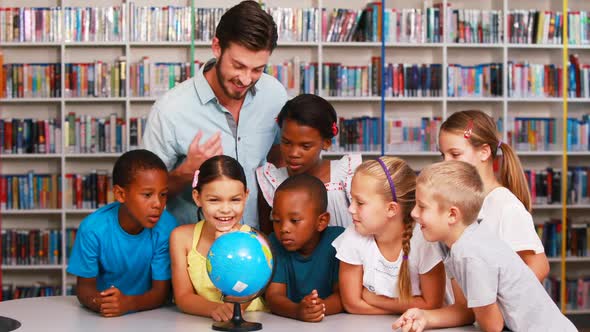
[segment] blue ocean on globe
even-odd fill
[[[271,250],[269,244],[263,236],[253,231],[249,232],[239,231],[223,234],[213,242],[207,256],[207,271],[210,279],[215,286],[221,291],[224,296],[244,297],[248,297],[256,294],[266,286],[272,276],[273,266],[273,259]]]

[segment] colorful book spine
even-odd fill
[[[335,8],[329,13],[326,9],[322,9],[321,22],[321,26],[325,27],[322,32],[322,40],[325,42],[377,42],[381,40],[381,26],[382,24],[389,29],[389,23],[382,22],[381,15],[381,2],[369,2],[364,9],[357,9]]]
[[[532,203],[535,205],[560,204],[561,202],[561,169],[557,169],[550,167],[543,169],[527,169],[524,171],[528,186],[530,190]]]
[[[136,149],[142,146],[142,138],[146,127],[147,117],[145,116],[140,118],[134,117],[130,118],[129,125],[129,134],[130,136],[129,141],[130,149]]]
[[[70,154],[85,153],[119,153],[124,152],[127,146],[127,135],[125,135],[127,126],[124,119],[118,116],[114,113],[108,116],[100,118],[89,115],[76,116],[76,113],[70,112],[66,117],[64,124],[64,138],[65,136],[64,146],[65,152]]]
[[[491,63],[489,64],[468,65],[454,64],[449,64],[447,70],[447,97],[501,97],[503,94],[503,68],[502,63]]]
[[[365,116],[348,119],[340,118],[338,122],[339,129],[338,134],[333,140],[332,151],[337,152],[365,152],[376,151],[381,148],[380,118]]]
[[[503,30],[503,12],[499,10],[462,9],[449,8],[449,16],[450,24],[448,24],[447,35],[449,42],[458,43],[486,43],[497,44],[502,42]]]
[[[372,63],[365,65],[346,66],[339,63],[323,63],[323,84],[324,94],[327,96],[354,97],[365,97],[373,95],[372,87],[376,84],[375,79],[377,78],[372,76]]]
[[[438,97],[442,96],[442,64],[412,64],[390,63],[386,65],[384,76],[385,86],[385,97]]]
[[[61,126],[58,119],[54,118],[43,120],[33,119],[29,118],[25,119],[0,119],[0,154],[22,154],[24,153],[47,154],[61,153]]]
[[[162,62],[152,63],[149,57],[144,56],[141,61],[130,66],[129,80],[132,97],[158,97],[182,82],[190,78],[190,63],[172,62]],[[198,71],[202,63],[195,60],[195,71]]]
[[[509,143],[518,151],[556,151],[560,149],[558,138],[562,136],[558,134],[558,124],[556,118],[534,117],[516,117],[509,120],[508,125],[508,133]]]
[[[0,42],[60,42],[62,39],[61,30],[62,32],[62,8],[53,6],[51,7],[0,7]]]
[[[510,10],[507,15],[508,25],[507,35],[506,37],[509,43],[522,44],[533,44],[554,45],[562,43],[563,36],[562,35],[564,18],[562,12],[547,10],[542,11],[536,10],[526,10],[518,9],[516,10]],[[570,27],[576,25],[572,19],[570,14],[568,14],[570,19]]]
[[[62,241],[61,230],[53,229],[33,229],[29,230],[21,229],[2,229],[1,233],[2,257],[2,264],[11,266],[20,265],[52,265],[61,264],[62,259],[61,250],[61,245]]]
[[[394,118],[385,120],[385,150],[389,153],[394,154],[397,152],[434,152],[438,151],[438,130],[442,122],[442,118],[438,117],[431,118],[427,117],[417,118],[409,118]]]
[[[568,14],[568,32],[569,44],[574,45],[586,45],[590,44],[590,11],[569,11]]]
[[[0,301],[5,301],[24,298],[38,297],[53,296],[62,296],[62,291],[61,286],[57,285],[48,285],[44,283],[39,282],[29,286],[27,286],[20,284],[2,284],[2,297]],[[75,285],[68,285],[66,295],[75,295]]]
[[[12,63],[2,65],[3,74],[1,76],[5,78],[4,82],[2,85],[3,89],[0,93],[1,97],[10,99],[15,98],[56,98],[61,96],[61,85],[60,78],[61,64],[57,63]]]
[[[130,23],[130,40],[136,42],[189,42],[191,39],[191,10],[190,6],[175,6],[171,5],[165,6],[139,6],[133,1],[128,3],[129,7]],[[197,15],[200,20],[204,18],[201,16]],[[199,9],[196,14],[200,14]],[[194,21],[199,23],[199,20]]]
[[[215,35],[216,26],[227,9],[225,8],[195,8],[195,40],[207,42],[212,40]],[[189,38],[190,41],[190,35]]]
[[[319,40],[320,18],[320,12],[318,8],[291,8],[273,7],[271,8],[266,8],[266,10],[273,18],[277,26],[278,38],[279,42],[316,42]],[[351,20],[347,25],[347,27],[352,26],[353,22]],[[213,14],[217,14],[215,10]]]
[[[126,93],[125,89],[126,81],[126,58],[121,56],[115,62],[111,64],[101,61],[97,61],[90,63],[66,63],[65,66],[64,80],[65,84],[64,89],[65,97],[69,98],[86,97],[101,97],[105,98],[116,97],[125,97]]]
[[[0,176],[0,210],[19,210],[42,209],[57,209],[61,208],[61,176],[57,174],[35,174],[32,170],[25,174],[5,174]]]
[[[127,11],[125,2],[119,6],[101,7],[63,7],[64,23],[64,40],[67,42],[119,42],[124,41],[123,36],[125,35]]]
[[[77,174],[69,173],[65,175],[65,182],[64,184],[66,209],[94,209],[99,208],[109,203],[114,201],[112,190],[112,177],[107,170],[93,170],[89,173],[85,174]]]

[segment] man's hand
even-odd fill
[[[131,303],[130,299],[117,288],[113,286],[110,288],[100,293],[101,298],[95,298],[95,302],[97,302],[100,306],[100,314],[105,317],[114,317],[122,315],[126,313],[131,310]]]
[[[324,318],[325,314],[325,305],[322,299],[320,299],[316,290],[313,290],[310,294],[304,297],[300,303],[298,308],[297,317],[300,320],[308,322],[319,322]]]
[[[220,322],[230,321],[233,315],[233,303],[221,303],[211,312],[211,316],[215,321]],[[242,312],[243,314],[243,309]]]
[[[427,320],[425,316],[424,310],[413,308],[408,310],[399,318],[393,323],[392,328],[396,330],[401,328],[403,332],[421,332],[425,329],[427,324]]]
[[[204,144],[200,145],[200,141],[203,135],[202,131],[201,130],[196,134],[188,148],[186,160],[185,161],[190,172],[193,172],[199,169],[203,162],[212,157],[223,153],[221,141],[221,134],[222,133],[218,132],[207,140]]]

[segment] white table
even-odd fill
[[[40,331],[79,331],[83,332],[104,331],[112,332],[123,331],[185,331],[189,332],[211,331],[212,319],[194,316],[182,313],[174,306],[169,306],[153,310],[129,314],[114,318],[104,318],[97,314],[82,307],[74,296],[56,297],[50,297],[23,299],[0,302],[0,315],[18,320],[23,325],[15,332]],[[391,331],[391,325],[396,316],[372,316],[341,314],[326,317],[321,323],[308,323],[259,312],[246,313],[244,318],[249,321],[257,321],[263,324],[263,331],[294,331],[325,332]],[[473,326],[441,330],[442,331],[480,331]]]

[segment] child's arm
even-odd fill
[[[532,250],[527,250],[523,251],[518,251],[517,253],[528,267],[532,270],[541,283],[546,278],[549,273],[550,268],[549,265],[548,260],[545,253],[541,253],[537,254]]]
[[[186,313],[207,317],[211,317],[217,321],[226,321],[232,318],[233,308],[231,304],[218,303],[207,300],[202,296],[195,293],[187,271],[188,262],[186,257],[192,243],[193,227],[188,227],[180,226],[173,231],[170,237],[170,250],[171,266],[173,290],[175,302],[179,309]]]
[[[315,291],[305,297],[300,303],[296,303],[290,300],[287,296],[286,284],[277,282],[273,282],[267,287],[265,298],[270,308],[273,313],[282,316],[309,322],[318,322],[322,320],[325,314],[326,306],[319,301],[320,300]]]
[[[467,307],[467,302],[461,289],[455,279],[451,279],[452,288],[455,301],[452,305],[433,310],[423,310],[414,308],[407,311],[397,320],[393,324],[393,329],[404,327],[408,329],[407,331],[417,332],[427,329],[452,327],[472,324],[475,320],[473,311]]]
[[[165,302],[168,296],[170,288],[170,280],[152,280],[152,288],[144,294],[131,296],[123,294],[119,289],[113,286],[106,290],[100,292],[100,311],[103,316],[108,317],[116,317],[131,311],[140,311],[153,309],[162,306]]]
[[[271,282],[267,289],[265,293],[265,299],[269,306],[271,312],[279,315],[292,318],[299,319],[297,314],[298,308],[298,304],[292,301],[287,297],[286,284],[283,283]]]
[[[102,302],[102,298],[99,291],[97,289],[96,282],[96,278],[87,278],[77,277],[76,292],[77,297],[80,303],[91,310],[96,312],[100,312],[100,306]]]
[[[363,269],[362,265],[353,265],[340,261],[339,280],[339,284],[343,286],[340,288],[340,292],[343,306],[346,311],[353,314],[388,314],[391,312],[371,305],[362,299],[362,292],[364,287],[362,282],[363,276]]]
[[[436,266],[426,273],[419,275],[421,294],[420,296],[413,296],[407,303],[403,303],[397,298],[391,298],[384,296],[375,294],[367,290],[363,290],[362,298],[369,304],[380,308],[394,314],[399,314],[411,308],[430,309],[440,308],[443,304],[445,287],[445,272],[443,263],[439,262]]]
[[[492,332],[497,331],[502,331],[504,326],[504,322],[503,317],[499,309],[497,302],[481,307],[476,307],[472,309],[475,315],[475,319],[483,331],[488,331]]]
[[[340,293],[339,286],[338,284],[335,284],[333,288],[333,293],[325,299],[324,298],[323,302],[325,305],[325,315],[331,315],[335,314],[340,313],[343,311],[343,307]]]

